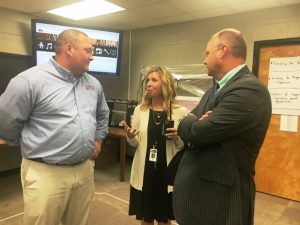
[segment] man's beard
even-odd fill
[[[219,70],[220,72],[222,67],[218,64],[216,64],[213,68],[213,70],[212,70],[207,67],[207,72],[208,76],[210,76],[214,78],[216,78],[219,74]]]
[[[209,70],[207,75],[211,77],[213,77],[213,75]]]
[[[209,75],[207,76],[214,77],[215,74],[214,71],[208,69],[207,74]]]

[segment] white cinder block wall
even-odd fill
[[[300,37],[300,4],[289,5],[289,6],[225,16],[218,17],[157,27],[154,27],[123,32],[125,33],[126,47],[122,53],[122,60],[121,77],[113,80],[105,78],[100,79],[107,92],[106,96],[109,98],[118,98],[125,99],[129,96],[129,99],[135,99],[139,81],[141,68],[146,65],[169,65],[192,64],[202,63],[207,41],[212,34],[221,29],[231,27],[241,30],[246,36],[248,43],[248,52],[247,65],[252,68],[253,47],[254,41],[265,40]],[[31,19],[29,15],[1,8],[0,9],[0,52],[12,53],[26,55],[31,55]],[[112,85],[113,82],[122,84],[123,91],[118,90],[119,85]],[[125,92],[128,90],[128,96]]]
[[[229,27],[235,28],[241,30],[247,38],[248,48],[247,64],[252,70],[253,46],[255,41],[287,38],[300,37],[300,4],[280,7],[264,10],[212,18],[201,20],[150,28],[140,29],[131,31],[131,52],[130,81],[131,87],[129,91],[132,99],[135,99],[141,68],[146,65],[173,65],[202,63],[207,41],[211,35],[221,29]]]
[[[31,48],[31,19],[29,15],[10,10],[5,9],[0,7],[0,52],[11,53],[25,55],[32,55]]]

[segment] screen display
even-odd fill
[[[57,38],[59,34],[63,31],[67,29],[75,29],[83,32],[88,35],[92,42],[94,47],[93,58],[89,66],[89,73],[96,75],[118,76],[120,71],[120,55],[122,34],[121,31],[111,31],[85,27],[72,25],[67,25],[55,23],[36,20],[32,20],[32,27],[33,55],[34,61],[36,65],[48,62],[49,58],[55,55],[54,45]]]

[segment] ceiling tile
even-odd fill
[[[45,11],[47,11],[67,4],[78,2],[80,0],[0,0],[0,8],[5,8],[22,12],[30,15],[34,18],[43,19],[66,23],[115,29],[123,29],[123,30],[140,28],[163,25],[173,23],[189,21],[193,20],[245,12],[282,6],[300,3],[300,0],[214,0],[131,0],[106,0],[116,4],[126,9],[125,11],[78,21],[71,20],[56,16],[51,15]]]

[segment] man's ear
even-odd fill
[[[228,48],[226,45],[222,45],[222,47],[219,52],[219,56],[222,58],[227,54]]]
[[[68,44],[65,45],[65,49],[66,53],[68,56],[72,56],[73,50],[73,46],[72,45],[68,43]]]

